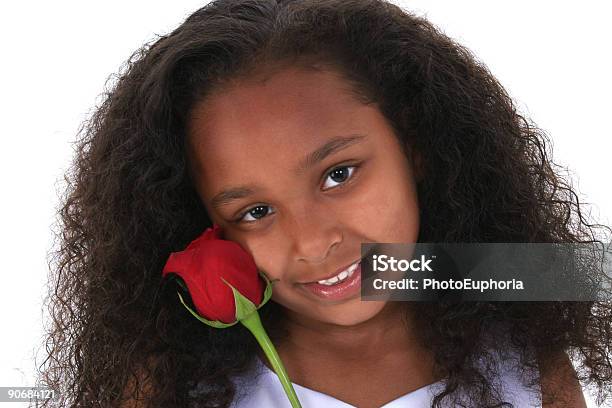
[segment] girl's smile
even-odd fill
[[[360,293],[361,277],[361,262],[357,261],[350,266],[342,270],[339,274],[335,275],[328,279],[307,283],[301,284],[307,291],[325,300],[341,301],[350,297],[352,298]]]
[[[355,96],[348,83],[334,71],[289,66],[274,71],[274,75],[263,72],[222,87],[197,104],[190,114],[188,146],[191,170],[200,196],[212,220],[223,227],[226,238],[238,242],[253,255],[258,266],[274,283],[273,299],[297,315],[340,325],[353,325],[376,316],[386,302],[360,302],[360,268],[354,264],[360,261],[361,242],[416,242],[419,226],[419,215],[413,169],[389,123],[375,104],[366,104]]]

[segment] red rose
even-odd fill
[[[162,272],[162,278],[170,274],[177,274],[186,285],[196,310],[195,312],[183,300],[182,295],[178,293],[179,299],[192,315],[205,324],[217,328],[226,328],[240,322],[253,334],[273,367],[293,408],[301,408],[299,400],[278,354],[261,323],[257,310],[272,297],[272,284],[264,274],[260,275],[253,258],[238,243],[221,239],[221,228],[215,224],[194,240],[183,251],[171,253]]]
[[[236,242],[221,239],[221,228],[217,225],[213,225],[195,239],[182,251],[172,253],[168,259],[162,273],[164,277],[168,274],[173,273],[177,274],[185,283],[198,313],[207,320],[218,321],[228,324],[236,322],[237,318],[237,310],[232,286],[257,307],[263,300],[266,283],[258,271],[254,260],[251,255]]]

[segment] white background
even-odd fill
[[[34,355],[42,344],[42,303],[47,272],[46,254],[52,243],[51,229],[62,185],[62,176],[73,155],[72,145],[79,125],[98,102],[106,80],[143,43],[168,32],[206,2],[189,0],[178,2],[109,0],[104,2],[57,1],[53,2],[3,2],[0,8],[0,33],[2,40],[2,57],[0,67],[0,143],[2,188],[0,241],[3,281],[0,285],[0,308],[2,327],[0,339],[0,386],[28,386],[34,384]],[[427,17],[446,33],[471,49],[506,87],[520,108],[552,137],[555,162],[568,167],[582,200],[592,204],[591,214],[607,225],[612,225],[612,192],[610,186],[610,127],[612,80],[610,7],[606,1],[556,2],[516,0],[512,2],[408,0],[396,3]]]

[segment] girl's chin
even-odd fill
[[[305,315],[309,318],[320,322],[342,326],[353,326],[365,323],[369,320],[375,318],[385,306],[386,302],[374,301],[362,301],[358,298],[352,301],[342,304],[327,306],[315,309],[309,309],[307,313],[299,313]]]

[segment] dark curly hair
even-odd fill
[[[376,103],[399,137],[422,153],[425,177],[417,184],[421,218],[419,242],[602,242],[607,227],[587,220],[577,194],[550,158],[548,135],[518,113],[506,90],[469,51],[443,34],[429,22],[382,0],[217,0],[192,13],[177,29],[144,46],[132,55],[110,85],[103,101],[80,129],[74,163],[66,177],[67,186],[58,217],[57,242],[50,258],[49,328],[46,344],[48,356],[40,367],[40,382],[58,391],[60,407],[117,407],[122,399],[149,397],[148,407],[228,407],[236,393],[231,377],[252,367],[259,346],[241,324],[221,331],[201,324],[162,289],[161,271],[170,252],[180,250],[212,223],[189,175],[185,149],[186,121],[193,105],[228,81],[246,77],[258,67],[319,62],[333,67],[349,81],[363,100]],[[608,302],[518,302],[410,303],[424,344],[433,351],[437,368],[446,375],[446,388],[433,400],[436,407],[464,392],[471,396],[471,406],[490,407],[502,402],[494,391],[492,376],[478,362],[492,357],[482,338],[500,321],[508,328],[507,338],[520,350],[523,367],[540,367],[561,351],[579,360],[579,378],[597,386],[600,401],[611,391],[612,303]],[[283,335],[282,307],[271,300],[262,310],[262,318],[273,341]],[[528,349],[539,350],[539,361]]]

